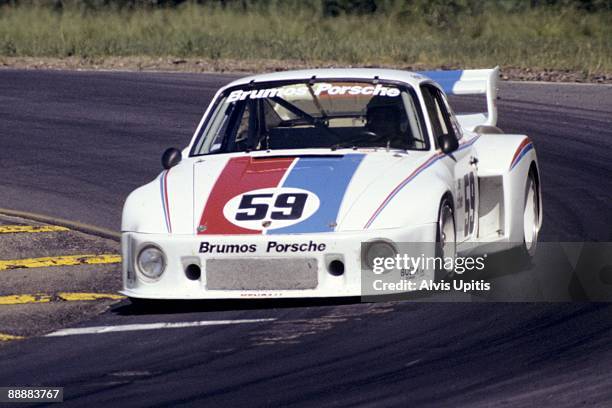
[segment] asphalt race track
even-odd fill
[[[429,406],[433,407],[608,406],[612,404],[612,307],[604,303],[538,304],[516,303],[431,303],[401,302],[369,304],[330,302],[205,303],[144,312],[125,303],[81,326],[250,319],[276,319],[251,323],[26,339],[0,347],[0,386],[64,386],[67,406],[283,406]],[[134,188],[154,178],[161,169],[159,156],[166,147],[186,145],[209,99],[232,76],[214,75],[26,71],[0,70],[0,207],[46,214],[118,230],[123,199]],[[544,199],[544,226],[540,239],[550,241],[612,241],[612,86],[502,83],[500,89],[499,126],[507,132],[525,133],[534,140],[540,161]],[[472,110],[481,105],[472,99],[455,102],[455,111]]]

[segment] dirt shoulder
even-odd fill
[[[0,57],[0,68],[25,69],[87,70],[149,71],[198,72],[243,72],[254,73],[306,68],[336,68],[348,66],[326,61],[314,61],[310,63],[294,60],[233,60],[223,59],[213,60],[194,58],[152,57],[138,57],[129,56],[123,57],[88,58],[76,57],[61,58],[42,57]],[[504,80],[537,81],[587,83],[612,83],[612,73],[600,73],[530,68],[502,67],[500,77]],[[397,65],[382,65],[381,68],[394,68],[407,70],[450,69],[460,69],[460,67],[446,66],[441,67]],[[375,67],[356,65],[353,67]]]

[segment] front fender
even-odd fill
[[[452,193],[452,175],[449,168],[442,161],[450,159],[445,157],[414,178],[405,177],[388,180],[382,180],[357,202],[339,226],[339,230],[346,231],[401,228],[433,223],[437,222],[440,202],[443,196],[448,193]]]
[[[163,171],[155,180],[133,191],[128,197],[124,205],[122,219],[122,232],[159,233],[193,234],[193,180],[191,163],[185,161],[172,169]]]
[[[134,232],[156,234],[169,232],[165,220],[163,205],[160,192],[160,175],[157,179],[145,185],[138,188],[129,194],[124,204],[122,215],[122,224],[121,228],[122,232]]]

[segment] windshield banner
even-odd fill
[[[317,83],[312,86],[312,92],[315,96],[328,95],[332,96],[337,95],[354,95],[383,96],[396,97],[400,95],[400,90],[393,87],[388,87],[380,84],[374,85],[336,85],[328,83]],[[283,87],[254,90],[240,90],[232,91],[228,97],[226,102],[233,102],[241,100],[279,97],[284,98],[307,97],[310,93],[309,87],[305,85],[300,84],[296,86],[292,85]]]

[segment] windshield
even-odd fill
[[[275,87],[273,83],[229,89],[219,100],[200,134],[193,151],[194,155],[248,151],[290,149],[326,148],[332,149],[378,147],[406,150],[426,150],[428,146],[417,111],[414,93],[407,88],[385,83],[353,82],[304,82],[282,83]]]

